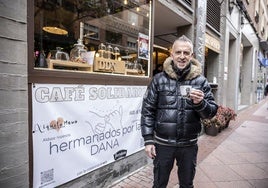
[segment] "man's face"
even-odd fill
[[[191,45],[189,42],[178,41],[177,40],[173,46],[172,53],[171,51],[171,56],[175,65],[180,69],[184,69],[190,62],[190,59],[191,61],[193,55]]]

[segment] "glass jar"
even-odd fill
[[[118,60],[118,58],[120,55],[120,51],[118,47],[116,47],[115,46],[114,51],[115,60]]]
[[[135,60],[133,65],[133,69],[137,71],[139,74],[144,73],[144,71],[142,65],[140,63],[139,64],[137,60]]]
[[[102,42],[98,47],[98,49],[99,57],[104,58],[106,58],[104,56],[106,52],[106,47]]]
[[[108,45],[107,50],[107,57],[108,59],[112,59],[113,51],[113,49],[111,45]]]
[[[83,45],[81,40],[79,38],[77,44],[74,44],[74,48],[71,50],[70,55],[70,60],[74,62],[86,63],[86,52],[87,52],[84,47],[84,45]]]
[[[69,55],[65,52],[62,51],[63,48],[59,47],[56,47],[55,59],[58,60],[67,60],[68,62],[69,58]]]

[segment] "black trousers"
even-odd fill
[[[170,174],[174,164],[175,158],[176,160],[176,164],[178,167],[178,171],[177,171],[179,182],[180,188],[193,188],[193,180],[195,175],[196,169],[195,171],[196,166],[198,147],[198,145],[196,144],[192,146],[182,147],[168,146],[156,144],[156,156],[153,162],[154,164],[154,183],[153,188],[166,188],[166,187],[168,183]]]

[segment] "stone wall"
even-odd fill
[[[27,76],[27,0],[0,0],[0,44],[1,48],[0,53],[0,149],[0,187],[29,187],[29,172],[28,137],[28,99]]]

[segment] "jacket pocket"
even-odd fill
[[[157,133],[158,133],[162,136],[167,137],[165,138],[172,137],[176,137],[176,123],[157,123]]]
[[[160,92],[159,93],[159,105],[162,106],[167,106],[174,105],[176,102],[176,96],[175,91],[162,91]]]

